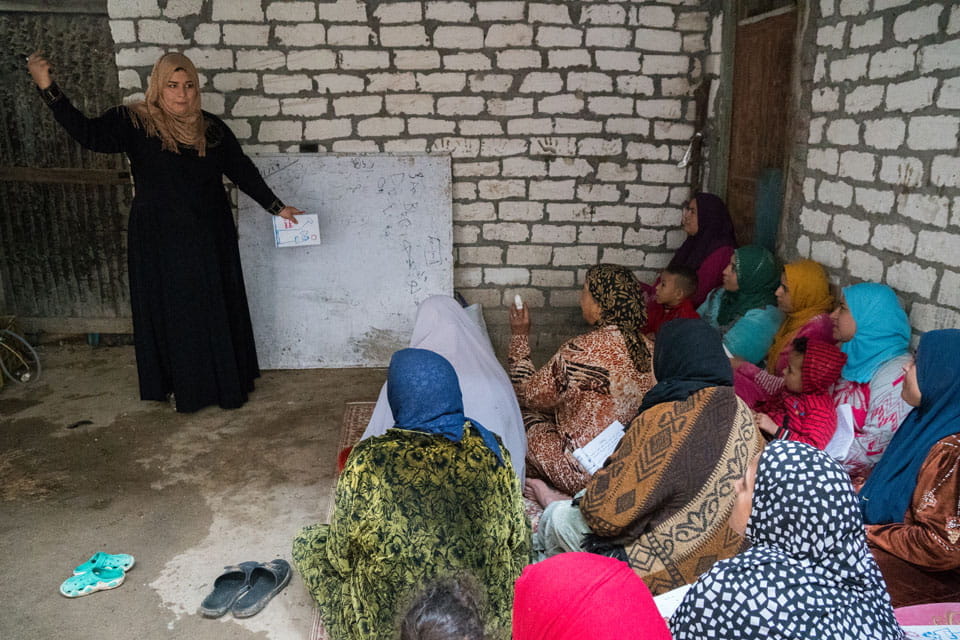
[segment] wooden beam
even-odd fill
[[[24,333],[82,334],[90,333],[111,334],[133,334],[132,318],[92,318],[70,317],[53,318],[17,316],[16,321],[18,329]]]
[[[113,169],[45,168],[23,167],[0,167],[0,182],[60,183],[89,184],[130,184],[130,172]]]

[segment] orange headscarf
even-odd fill
[[[826,273],[822,265],[812,260],[801,260],[784,266],[785,281],[790,294],[793,309],[786,317],[782,323],[767,354],[767,371],[776,375],[776,367],[781,351],[786,348],[799,329],[816,316],[832,311],[834,303]]]
[[[205,122],[201,111],[198,73],[192,62],[185,55],[175,52],[169,52],[160,57],[153,67],[144,101],[128,105],[134,125],[145,129],[149,136],[158,136],[161,140],[163,150],[179,153],[179,145],[190,146],[197,150],[199,156],[204,156],[206,147]],[[198,90],[187,114],[179,115],[172,112],[164,105],[162,91],[172,74],[180,70],[185,71]]]

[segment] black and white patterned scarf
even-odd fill
[[[895,617],[880,573],[866,545],[863,523],[849,477],[833,458],[807,444],[780,440],[772,442],[761,455],[746,534],[753,547],[731,559],[719,562],[695,583],[670,621],[674,639],[749,639],[892,640],[904,637]]]

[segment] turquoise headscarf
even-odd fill
[[[749,245],[735,250],[735,266],[738,283],[738,291],[723,291],[717,318],[718,323],[722,328],[730,324],[752,309],[763,308],[769,305],[776,305],[775,291],[779,287],[781,268],[772,254],[766,249],[757,245]]]
[[[893,290],[885,285],[874,283],[862,283],[843,288],[843,295],[856,323],[856,332],[851,340],[841,345],[841,350],[849,356],[842,372],[842,377],[850,381],[864,383],[869,382],[878,368],[890,359],[908,352],[911,329],[906,315]]]

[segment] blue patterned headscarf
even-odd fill
[[[851,340],[841,345],[841,350],[849,356],[842,372],[842,377],[850,381],[864,383],[870,381],[878,368],[890,359],[908,352],[911,329],[906,315],[893,290],[885,285],[874,283],[862,283],[843,288],[843,295],[856,323],[856,333]]]
[[[920,405],[912,410],[896,432],[890,444],[859,494],[865,521],[870,524],[902,523],[911,502],[920,469],[933,445],[943,438],[960,431],[960,331],[956,329],[927,332],[920,340],[916,357],[916,375],[921,394]]]
[[[468,419],[481,436],[485,444],[503,465],[503,457],[495,435],[480,424],[464,415],[462,396],[457,375],[452,365],[442,356],[429,350],[408,348],[398,351],[392,356],[388,371],[387,390],[388,399],[395,421],[394,427],[442,436],[453,442],[459,442],[463,436],[465,423]]]

